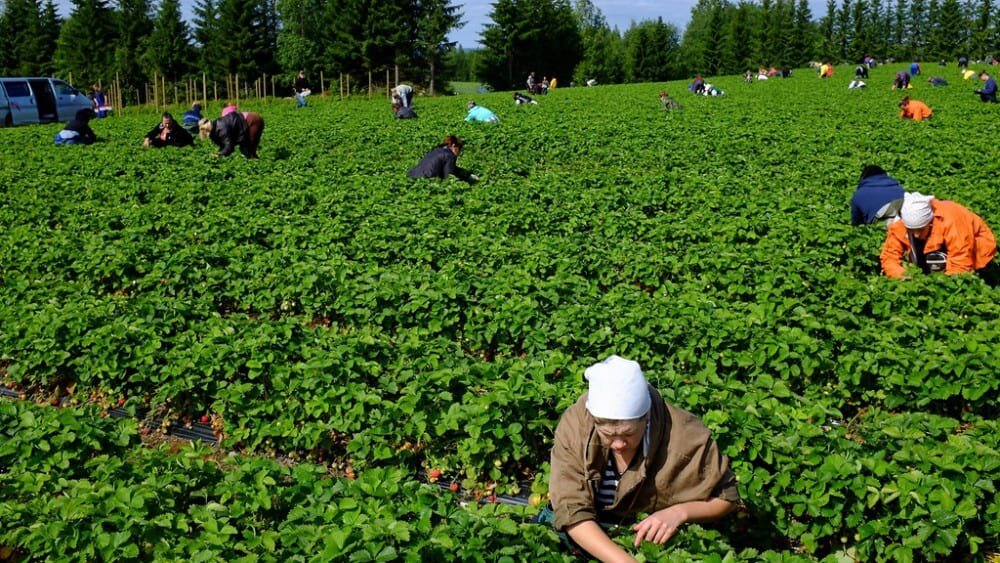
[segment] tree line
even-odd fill
[[[266,75],[281,76],[286,87],[296,71],[354,74],[394,72],[394,77],[429,86],[447,79],[482,81],[495,89],[519,88],[530,71],[559,78],[561,84],[594,80],[600,83],[663,81],[701,74],[730,74],[761,66],[798,67],[813,59],[852,63],[869,55],[881,59],[953,60],[961,54],[974,59],[998,53],[1000,12],[990,0],[829,0],[825,15],[815,20],[806,0],[697,0],[684,32],[661,19],[633,22],[624,32],[610,26],[592,0],[496,0],[480,38],[480,49],[465,50],[447,41],[450,32],[464,25],[459,7],[448,0],[197,0],[190,24],[182,19],[180,0],[82,0],[74,0],[70,17],[61,19],[52,0],[4,0],[0,20],[0,75],[72,75],[78,83],[109,82],[117,76],[126,90],[137,92],[155,74],[173,83],[197,76],[220,81],[235,73],[246,83]]]

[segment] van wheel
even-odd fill
[[[6,127],[10,127],[13,125],[12,121],[12,117],[11,113],[8,112],[5,117],[3,123],[5,128]]]

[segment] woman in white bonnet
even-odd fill
[[[924,272],[943,270],[947,274],[959,274],[985,270],[990,265],[996,253],[996,243],[995,236],[981,217],[957,203],[918,193],[905,193],[900,213],[901,221],[890,225],[880,256],[883,272],[891,278],[906,278],[905,261],[919,266]]]
[[[728,458],[720,453],[708,430],[698,418],[664,401],[658,391],[647,383],[638,363],[614,355],[584,371],[590,390],[564,413],[558,425],[551,455],[551,472],[549,489],[556,530],[566,532],[576,545],[601,561],[633,561],[632,557],[608,537],[601,524],[621,524],[642,512],[650,515],[631,528],[636,532],[634,546],[646,541],[665,544],[685,522],[711,522],[726,515],[735,508],[739,498]]]

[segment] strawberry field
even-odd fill
[[[879,164],[911,190],[958,201],[1000,229],[996,135],[1000,108],[981,103],[954,67],[930,68],[952,84],[935,90],[919,79],[908,93],[935,109],[929,124],[899,121],[890,65],[874,69],[867,91],[848,90],[849,68],[825,82],[803,69],[788,79],[744,85],[738,77],[720,78],[723,98],[694,97],[679,83],[554,90],[536,106],[515,107],[507,92],[475,97],[501,117],[497,125],[463,123],[465,98],[416,99],[417,120],[394,121],[385,99],[322,100],[297,111],[292,101],[245,103],[266,120],[260,160],[215,159],[210,144],[181,150],[141,148],[141,137],[160,118],[149,110],[91,123],[102,143],[87,147],[53,146],[57,125],[0,129],[0,381],[27,401],[0,401],[0,549],[30,560],[328,561],[333,560],[571,560],[549,529],[524,522],[538,508],[495,504],[498,495],[545,501],[549,449],[558,416],[585,390],[582,369],[613,352],[638,361],[668,400],[702,417],[732,461],[746,508],[714,527],[690,525],[667,546],[632,550],[642,560],[888,561],[983,560],[1000,551],[1000,422],[1000,291],[974,276],[922,276],[903,282],[883,278],[878,261],[884,227],[851,228],[848,203],[863,164]],[[477,185],[408,179],[405,172],[448,133],[467,141],[459,164],[482,177]],[[215,431],[220,446],[183,445],[157,436],[162,427],[200,422]],[[660,110],[657,93],[665,87],[684,107],[670,114]],[[622,528],[615,537],[631,546],[632,533]],[[116,406],[132,416],[108,418]]]

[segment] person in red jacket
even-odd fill
[[[947,274],[958,274],[983,270],[990,265],[996,253],[996,239],[982,218],[959,204],[916,193],[906,193],[900,214],[902,219],[889,227],[880,257],[883,271],[887,276],[901,279],[906,277],[905,261],[915,264],[925,272],[943,271]]]
[[[911,119],[915,121],[921,121],[932,117],[932,110],[923,102],[916,100],[911,100],[907,95],[899,102],[900,114],[900,118],[907,119]]]

